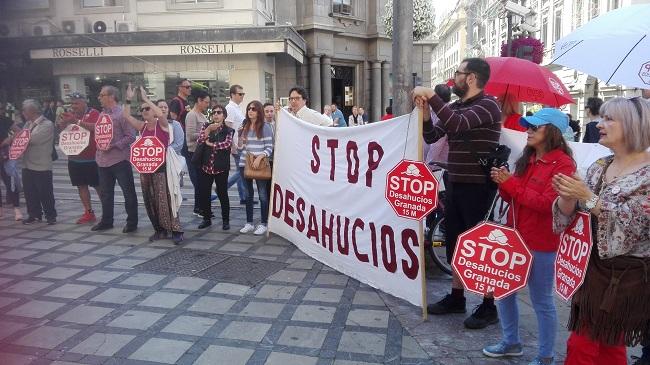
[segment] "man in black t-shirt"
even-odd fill
[[[189,110],[188,100],[187,99],[191,93],[191,82],[186,79],[181,79],[177,84],[177,94],[171,101],[169,107],[170,116],[173,120],[177,120],[185,131],[185,119],[186,115]]]

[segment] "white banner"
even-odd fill
[[[398,217],[385,199],[386,175],[402,158],[418,160],[418,117],[417,112],[387,121],[350,128],[320,127],[301,121],[282,109],[279,117],[274,154],[274,183],[272,187],[273,203],[270,209],[268,229],[286,238],[311,257],[357,280],[422,307],[422,275],[419,262],[418,221]]]
[[[596,143],[567,142],[573,153],[573,157],[577,165],[577,170],[580,175],[584,179],[588,168],[598,159],[605,156],[613,154],[608,148]],[[527,133],[504,128],[501,129],[500,143],[508,146],[511,150],[511,154],[509,160],[510,170],[514,171],[515,162],[521,155],[523,150],[526,145],[527,137]]]

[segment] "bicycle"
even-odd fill
[[[426,217],[424,231],[424,244],[425,250],[437,266],[446,274],[451,275],[452,271],[451,265],[447,262],[446,245],[445,230],[444,223],[445,219],[444,212],[444,204],[446,193],[444,189],[444,181],[447,173],[438,165],[434,163],[430,163],[429,168],[439,182],[438,203],[437,208]]]

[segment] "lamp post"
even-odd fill
[[[393,31],[392,54],[393,95],[393,115],[401,115],[409,113],[411,102],[409,96],[410,91],[413,89],[412,81],[413,49],[413,0],[402,0],[393,2],[393,8],[392,27]]]

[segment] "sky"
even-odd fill
[[[436,26],[440,24],[443,19],[443,15],[447,14],[449,12],[456,6],[457,0],[431,0],[436,15],[435,22]]]

